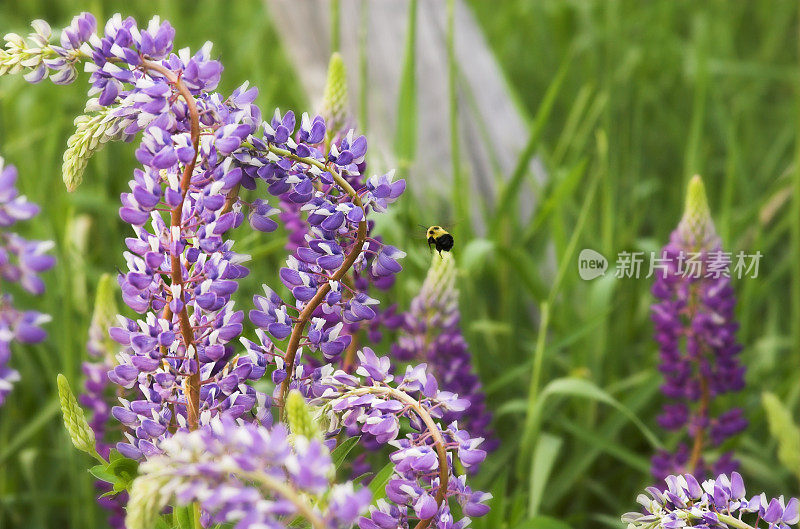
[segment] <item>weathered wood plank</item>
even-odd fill
[[[468,6],[459,0],[455,5],[456,55],[460,72],[458,87],[461,153],[473,193],[491,203],[496,190],[496,179],[508,177],[528,137],[527,119],[515,104],[503,74]],[[393,165],[392,147],[397,123],[397,103],[408,19],[408,0],[341,0],[341,51],[348,69],[351,112],[356,110],[360,89],[358,75],[360,28],[363,10],[367,8],[368,119],[367,125],[373,157],[376,151],[387,167]],[[419,119],[417,158],[410,170],[411,191],[421,188],[445,192],[451,188],[451,168],[448,95],[446,28],[446,2],[442,0],[418,0],[417,79]],[[313,103],[317,106],[323,92],[330,49],[329,0],[266,0],[289,55],[299,67],[298,74]],[[541,164],[535,158],[531,163],[531,171],[539,181],[545,177]],[[528,214],[534,205],[533,197],[525,202]]]

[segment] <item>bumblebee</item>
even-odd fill
[[[429,248],[435,248],[437,252],[441,253],[443,251],[449,252],[452,248],[454,244],[454,239],[452,235],[440,226],[432,226],[427,229],[426,235]]]

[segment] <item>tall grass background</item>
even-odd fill
[[[497,199],[485,208],[455,185],[421,220],[408,204],[378,226],[386,239],[410,253],[393,296],[405,303],[424,277],[428,248],[417,238],[418,223],[433,218],[455,218],[463,326],[495,416],[502,447],[489,458],[475,482],[494,493],[492,513],[472,524],[479,529],[549,529],[620,526],[618,514],[631,509],[637,489],[650,483],[649,458],[656,446],[675,443],[654,424],[660,403],[656,349],[649,320],[649,281],[606,277],[585,283],[577,275],[577,254],[583,247],[598,250],[613,261],[618,251],[657,251],[680,219],[687,179],[696,172],[704,176],[717,227],[728,250],[763,253],[759,278],[735,280],[748,389],[728,399],[744,406],[751,427],[732,442],[750,486],[774,494],[798,494],[797,471],[782,467],[761,406],[762,391],[772,391],[793,411],[800,397],[800,89],[797,2],[692,2],[469,0],[471,6],[499,60],[530,129],[527,144],[511,175],[500,175]],[[131,145],[110,145],[91,160],[83,187],[68,195],[60,181],[61,154],[85,99],[85,84],[30,87],[20,78],[0,79],[0,153],[19,168],[21,190],[43,207],[43,214],[25,227],[25,235],[56,240],[57,268],[47,275],[47,295],[23,303],[53,315],[47,343],[15,350],[11,360],[23,377],[0,413],[0,528],[104,527],[105,516],[95,505],[88,460],[69,446],[57,413],[55,374],[62,371],[77,386],[97,276],[123,266],[121,253],[129,228],[117,218],[118,199],[135,164]],[[90,10],[101,20],[119,9],[143,21],[157,13],[176,26],[178,45],[196,48],[211,39],[225,67],[221,90],[228,93],[246,78],[260,88],[259,105],[306,110],[309,103],[289,62],[262,2],[86,1],[7,0],[0,4],[0,32],[25,32],[30,19],[43,18],[60,28],[78,11]],[[415,34],[410,26],[400,91],[396,151],[401,171],[413,166],[416,137],[416,92],[425,86],[414,74]],[[244,236],[236,245],[254,256],[253,278],[242,291],[255,290],[258,280],[272,279],[284,254],[279,238]],[[441,118],[454,120],[459,68],[450,58],[451,102]],[[539,156],[549,174],[545,185],[537,184],[526,170],[531,156]],[[519,211],[530,185],[538,205],[532,217],[523,221]],[[472,178],[454,148],[453,172],[456,185]],[[430,196],[423,180],[411,180],[408,196]],[[342,31],[359,31],[360,20],[340,21]],[[409,9],[420,17],[425,4],[410,0]],[[484,237],[474,236],[472,226],[483,226]],[[450,26],[450,39],[458,39],[458,28]]]

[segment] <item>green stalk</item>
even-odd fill
[[[341,30],[340,25],[341,13],[340,0],[331,0],[330,10],[331,24],[330,30],[331,34],[331,53],[339,51],[341,42]]]
[[[533,364],[528,394],[528,399],[525,423],[520,447],[533,447],[532,442],[536,428],[537,416],[536,410],[539,391],[539,385],[545,349],[546,340],[546,336],[549,324],[549,320],[550,304],[546,301],[540,304],[540,319],[536,347],[534,353]],[[526,466],[527,456],[523,456],[522,460],[519,462],[518,471],[521,476]]]
[[[462,231],[468,236],[472,224],[467,221],[469,208],[469,194],[470,190],[466,181],[465,183],[461,163],[458,123],[457,64],[455,53],[455,0],[447,0],[447,48],[448,70],[448,87],[450,134],[452,169],[453,176],[452,199],[454,206],[456,219],[464,222]]]
[[[411,162],[415,157],[417,133],[417,101],[416,78],[416,59],[415,55],[417,26],[417,0],[411,0],[409,4],[408,21],[404,60],[398,99],[398,110],[395,146],[400,172],[405,174]]]
[[[366,134],[368,121],[368,101],[367,94],[368,72],[367,42],[369,18],[368,14],[369,4],[368,0],[362,0],[360,11],[359,48],[359,121],[361,132]]]
[[[797,95],[796,110],[797,128],[795,133],[796,137],[795,165],[792,177],[793,183],[793,196],[791,212],[792,217],[791,232],[792,261],[796,266],[800,266],[800,86],[796,85]],[[790,325],[792,336],[792,342],[794,351],[800,351],[800,271],[796,270],[792,275],[791,292],[791,320],[795,323]],[[800,473],[800,469],[793,470]]]

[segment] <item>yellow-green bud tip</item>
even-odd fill
[[[328,74],[321,107],[321,114],[326,121],[327,129],[330,135],[340,132],[347,115],[348,95],[346,69],[342,57],[338,52],[334,52],[331,56],[329,63]]]
[[[94,307],[93,320],[108,327],[113,325],[118,311],[116,300],[116,282],[110,274],[103,274],[98,281]]]
[[[710,219],[711,216],[705,189],[702,179],[699,175],[694,175],[690,181],[687,190],[684,215],[697,219]]]
[[[296,389],[289,392],[286,401],[286,415],[290,431],[295,436],[301,436],[310,439],[320,437],[320,431],[314,420],[312,412],[303,395]]]
[[[679,226],[679,231],[686,245],[699,250],[708,249],[718,242],[708,202],[705,188],[702,179],[699,175],[695,175],[690,181],[687,189],[684,213]]]
[[[95,436],[93,431],[86,420],[83,410],[80,407],[74,395],[66,378],[63,374],[58,374],[57,379],[57,383],[59,399],[65,426],[69,434],[71,440],[76,448],[92,455],[96,455],[95,442]]]

